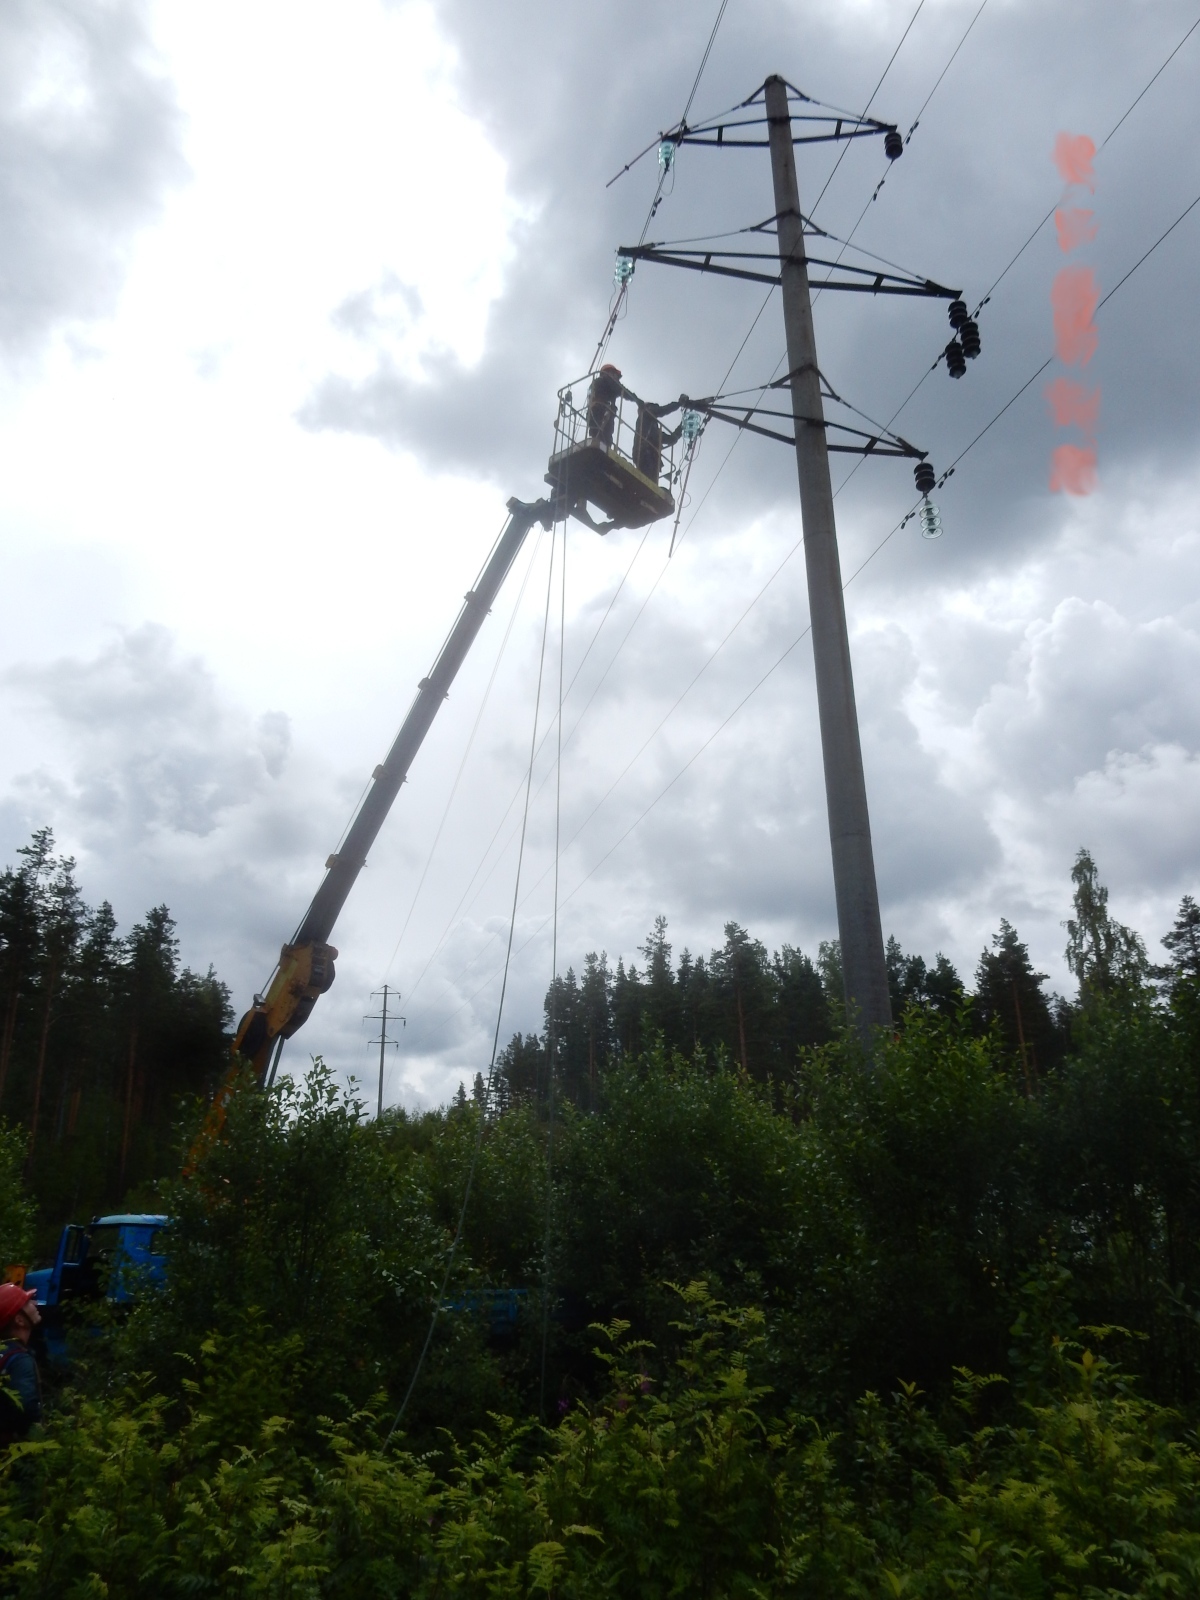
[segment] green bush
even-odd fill
[[[799,1415],[771,1418],[752,1374],[763,1334],[760,1314],[726,1308],[695,1283],[681,1297],[683,1350],[661,1387],[644,1376],[651,1352],[620,1323],[597,1330],[605,1393],[547,1432],[499,1418],[470,1442],[452,1446],[443,1472],[403,1448],[383,1450],[371,1412],[320,1421],[318,1446],[301,1449],[293,1423],[251,1402],[280,1369],[304,1360],[296,1340],[272,1344],[249,1326],[205,1342],[185,1387],[186,1414],[172,1426],[168,1400],[142,1384],[77,1402],[37,1439],[17,1448],[0,1482],[0,1590],[11,1595],[407,1596],[726,1597],[1010,1596],[1014,1598],[1193,1595],[1200,1580],[1200,1460],[1175,1415],[1140,1398],[1119,1372],[1085,1345],[1059,1339],[1045,1345],[1044,1378],[1008,1425],[980,1425],[972,1413],[999,1380],[959,1374],[956,1408],[939,1420],[909,1384],[886,1402],[867,1394],[840,1434]]]
[[[34,1229],[34,1206],[28,1195],[23,1177],[27,1151],[27,1137],[23,1131],[0,1121],[0,1274],[10,1264],[29,1265]]]

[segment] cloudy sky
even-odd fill
[[[610,305],[614,246],[640,234],[657,178],[653,152],[610,188],[611,175],[683,112],[718,3],[570,5],[543,0],[137,3],[122,0],[8,0],[0,25],[0,862],[45,822],[76,857],[88,899],[111,898],[122,926],[166,900],[193,966],[216,965],[241,1009],[267,976],[504,519],[505,499],[539,495],[559,386],[585,372]],[[928,959],[942,949],[967,973],[1005,915],[1061,990],[1070,865],[1080,843],[1094,851],[1117,914],[1157,943],[1183,893],[1200,891],[1199,206],[1101,309],[1088,383],[1101,389],[1098,489],[1086,499],[1050,493],[1049,369],[970,451],[939,495],[945,536],[926,543],[911,523],[886,541],[846,591],[885,928]],[[783,447],[711,429],[702,442],[673,558],[669,532],[568,535],[559,946],[563,966],[598,948],[630,961],[660,911],[675,945],[706,953],[729,919],[811,950],[836,931],[808,640],[733,714],[808,622],[793,459]],[[870,250],[981,298],[1063,191],[1050,154],[1060,130],[1095,139],[1097,240],[1080,252],[1106,294],[1200,192],[1200,30],[1104,141],[1198,16],[1189,0],[729,0],[692,112],[723,111],[775,72],[837,107],[870,109],[914,136],[871,205],[885,162],[877,141],[851,147],[831,181],[828,148],[799,152],[801,200],[832,233]],[[338,925],[339,980],[285,1060],[321,1051],[344,1072],[369,1072],[371,991],[397,984],[408,1020],[388,1098],[437,1101],[486,1062],[497,1004],[537,678],[550,539],[531,537]],[[640,268],[610,353],[642,394],[704,393],[765,378],[784,351],[779,303],[756,286]],[[984,352],[959,383],[931,374],[895,422],[944,469],[1053,351],[1050,287],[1064,260],[1047,225],[1004,277],[980,317]],[[823,371],[839,393],[874,417],[892,415],[949,337],[940,302],[824,294],[815,308]],[[649,236],[669,240],[746,226],[773,212],[766,153],[684,149]],[[555,786],[552,732],[537,759],[505,1029],[534,1027],[550,970]],[[913,503],[909,468],[880,460],[858,470],[837,499],[844,573],[855,573]],[[552,628],[540,738],[557,702],[557,638]]]

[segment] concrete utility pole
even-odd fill
[[[765,82],[765,99],[777,221],[783,307],[795,429],[797,463],[823,759],[843,973],[848,1013],[865,1037],[892,1020],[840,568],[824,418],[787,91],[784,80],[774,75]]]

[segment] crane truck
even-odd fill
[[[326,860],[325,876],[290,940],[284,944],[269,982],[240,1020],[232,1045],[235,1062],[250,1062],[262,1083],[272,1081],[284,1041],[299,1031],[334,980],[338,951],[330,942],[336,921],[415,758],[531,528],[540,522],[545,529],[573,515],[596,532],[642,527],[675,512],[671,486],[679,478],[673,455],[675,440],[654,435],[653,417],[664,408],[648,406],[622,385],[616,368],[604,368],[560,390],[555,445],[545,477],[551,493],[535,503],[509,499],[509,516],[427,677],[420,680],[415,698],[384,761],[377,768],[339,849]],[[585,400],[576,404],[575,387],[586,384]],[[608,521],[597,522],[590,507],[598,509]]]

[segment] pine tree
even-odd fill
[[[667,918],[660,914],[655,920],[654,929],[639,949],[646,963],[642,987],[642,1023],[651,1036],[661,1036],[668,1048],[678,1048],[682,1042],[682,1033],[677,980],[671,964],[672,947],[666,938]]]
[[[680,1037],[680,1049],[690,1057],[703,1048],[708,1036],[707,1022],[711,1006],[711,988],[707,966],[703,957],[693,958],[686,949],[681,954],[676,981],[679,999]]]
[[[16,872],[9,867],[0,877],[0,980],[2,984],[3,1010],[0,1025],[0,1111],[3,1107],[13,1059],[19,1011],[33,977],[40,947],[40,933],[35,875],[28,860]]]
[[[40,1023],[32,1095],[28,1161],[31,1169],[36,1156],[45,1072],[54,1007],[62,980],[70,974],[80,938],[88,916],[75,876],[75,859],[69,857],[54,859],[48,854],[54,837],[48,829],[42,831],[46,848],[39,838],[36,891],[41,929],[39,972],[40,1002]]]
[[[619,957],[613,982],[611,1011],[615,1047],[623,1056],[635,1055],[642,1047],[641,1017],[642,1013],[642,987],[636,967],[625,968],[623,958]]]
[[[1160,941],[1169,952],[1170,960],[1160,972],[1165,981],[1168,995],[1173,999],[1178,998],[1184,991],[1200,992],[1200,908],[1190,894],[1183,897],[1172,929]]]
[[[982,951],[976,973],[975,1020],[983,1032],[997,1025],[1008,1047],[1021,1066],[1028,1090],[1032,1091],[1037,1074],[1053,1067],[1062,1057],[1064,1041],[1042,987],[1048,974],[1033,971],[1027,948],[1007,919],[1001,919],[999,931],[993,937],[991,950]]]
[[[775,994],[774,1038],[778,1063],[786,1073],[795,1063],[799,1049],[824,1044],[831,1036],[830,1017],[820,974],[811,959],[801,951],[785,943],[772,960]]]
[[[598,955],[593,951],[586,954],[579,999],[579,1014],[586,1059],[585,1069],[586,1095],[580,1101],[591,1111],[598,1106],[600,1081],[611,1060],[613,1049],[612,1000],[612,978],[608,968],[606,951]]]
[[[714,951],[709,965],[715,1000],[720,1009],[719,1036],[730,1057],[745,1072],[761,1079],[769,1075],[772,1064],[772,1025],[775,1000],[773,978],[766,948],[735,922],[725,924],[726,942],[720,951]]]
[[[894,1022],[900,1023],[907,1007],[914,1005],[928,1011],[951,1015],[961,1006],[964,992],[961,980],[953,964],[939,951],[931,970],[920,955],[906,956],[895,937],[888,937],[885,954]]]

